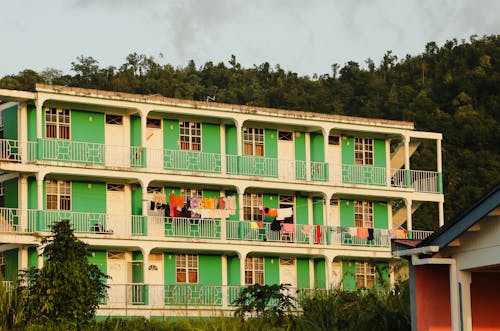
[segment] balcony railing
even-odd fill
[[[18,140],[0,139],[0,160],[3,161],[20,162],[21,158],[20,148]]]
[[[207,239],[221,239],[221,221],[217,219],[188,218],[177,217],[164,217],[165,231],[165,236],[168,237],[192,238]]]
[[[20,226],[21,222],[21,216],[22,210],[15,208],[0,208],[0,232],[20,232],[21,228]]]
[[[106,214],[102,213],[95,213],[77,212],[57,210],[41,210],[37,211],[32,211],[36,214],[35,218],[32,212],[29,221],[29,232],[41,231],[48,232],[52,230],[52,225],[62,220],[69,220],[72,228],[76,233],[111,233],[106,228]]]
[[[197,172],[217,173],[221,173],[222,170],[221,165],[221,154],[200,152],[198,151],[174,150],[164,149],[164,168],[168,170],[177,170]]]

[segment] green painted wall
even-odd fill
[[[353,201],[349,201],[341,200],[340,203],[340,225],[343,226],[349,227],[353,227],[355,226],[354,215],[354,203]]]
[[[76,141],[98,143],[105,144],[104,131],[104,114],[77,110],[71,110],[71,140]]]
[[[297,287],[300,288],[310,288],[310,280],[309,263],[309,259],[296,258],[298,259],[296,260],[297,266]]]
[[[266,285],[280,284],[279,260],[278,258],[272,257],[268,257],[264,258],[264,276],[265,280],[264,281]]]
[[[12,281],[17,279],[18,271],[18,249],[13,249],[4,252],[5,262],[6,263],[5,268],[5,280],[7,280]]]
[[[164,284],[168,285],[169,284],[176,284],[176,255],[172,253],[164,253]]]
[[[72,211],[81,212],[87,212],[106,213],[106,183],[90,182],[72,182]]]
[[[342,156],[342,164],[354,164],[354,138],[352,137],[345,137],[347,138],[341,140]]]
[[[314,288],[322,288],[320,289],[326,288],[326,275],[325,260],[323,259],[314,259]]]
[[[132,283],[143,283],[144,281],[144,267],[143,263],[144,259],[142,252],[138,251],[134,251],[133,253],[132,251],[132,260],[136,263],[132,263]]]
[[[211,255],[199,255],[199,284],[210,285],[222,285],[222,260],[221,256]]]
[[[37,194],[38,196],[37,187],[37,182],[35,178],[33,177],[29,177],[28,180],[28,209],[37,209],[38,207],[38,203]]]
[[[133,146],[141,146],[142,142],[141,133],[141,118],[138,116],[131,116],[130,119],[130,127],[131,131],[130,138],[130,145]]]
[[[385,140],[378,139],[374,139],[374,166],[379,167],[386,167],[386,147]]]
[[[265,129],[264,132],[264,141],[265,157],[272,158],[277,158],[278,154],[277,145],[277,131],[273,129]]]
[[[388,288],[390,285],[390,267],[388,262],[376,262],[377,280],[377,288]]]
[[[9,208],[18,208],[18,180],[19,179],[16,178],[9,180],[3,182],[4,190],[4,207]]]
[[[239,214],[240,210],[239,205],[239,200],[237,192],[233,191],[226,191],[225,194],[227,196],[233,196],[235,197],[236,205],[236,211],[234,215],[230,215],[226,220],[237,221],[239,220]]]
[[[388,208],[386,203],[374,201],[373,203],[374,223],[374,227],[376,228],[387,229],[388,227]]]
[[[17,105],[7,108],[2,111],[2,117],[4,133],[4,139],[18,140],[18,112]]]
[[[131,200],[132,215],[142,215],[142,187],[139,185],[135,185],[137,186],[134,186],[131,192],[131,196],[132,202]]]
[[[36,107],[33,105],[28,105],[27,108],[27,120],[28,140],[31,141],[36,141],[37,137],[36,112]]]
[[[226,125],[225,127],[226,149],[226,154],[231,155],[236,155],[238,154],[237,147],[237,131],[235,126],[230,125]]]
[[[306,150],[305,137],[305,133],[300,131],[300,135],[295,135],[294,139],[295,141],[295,160],[299,160],[304,161],[306,160]]]
[[[323,204],[323,199],[319,198],[313,198],[313,224],[316,225],[323,225],[324,221]]]
[[[98,250],[96,251],[91,251],[88,259],[90,263],[96,265],[99,269],[103,273],[107,274],[107,251]]]
[[[279,200],[278,195],[264,194],[263,195],[263,204],[265,207],[272,208],[278,208],[279,206]]]
[[[163,121],[164,133],[164,145],[166,149],[175,150],[179,150],[179,120],[166,119]]]
[[[342,285],[344,290],[355,290],[356,288],[356,266],[355,261],[342,261]]]
[[[227,259],[227,274],[228,272],[227,279],[228,285],[240,285],[240,260],[238,256],[228,256]]]
[[[33,268],[38,268],[38,253],[36,248],[34,247],[28,247],[28,269]]]
[[[202,123],[202,151],[208,153],[214,153],[219,154],[221,153],[220,136],[220,125],[216,124]]]
[[[318,133],[311,133],[310,136],[310,142],[311,146],[310,151],[311,154],[310,159],[313,162],[324,162],[324,140],[322,135]]]
[[[308,199],[307,197],[297,196],[296,199],[296,218],[295,223],[298,224],[308,224]]]
[[[164,191],[168,201],[168,197],[171,195],[179,196],[180,194],[180,188],[172,187],[164,187]]]
[[[220,197],[220,191],[214,190],[208,190],[204,189],[203,192],[203,197],[206,198],[216,198]]]

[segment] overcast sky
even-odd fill
[[[408,54],[415,55],[423,52],[426,42],[435,41],[440,46],[447,40],[455,38],[460,42],[474,34],[480,36],[500,33],[500,0],[442,0],[395,0],[391,1],[347,0],[343,1],[323,0],[107,0],[0,0],[0,77],[30,68],[40,72],[48,67],[70,73],[71,63],[78,55],[91,56],[98,60],[101,67],[122,65],[128,54],[135,52],[152,56],[159,62],[184,67],[191,58],[199,66],[208,61],[227,63],[232,53],[245,68],[260,64],[266,61],[303,75],[330,73],[332,64],[337,63],[341,66],[352,59],[364,66],[366,58],[372,58],[378,65],[385,51],[390,50],[400,58]]]

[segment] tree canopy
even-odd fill
[[[227,63],[207,62],[199,67],[192,60],[184,67],[175,67],[169,64],[160,64],[153,57],[135,53],[129,54],[121,66],[101,67],[94,57],[81,55],[71,65],[72,75],[49,68],[40,73],[27,69],[15,75],[9,75],[0,79],[0,88],[31,90],[36,82],[145,94],[158,94],[168,97],[198,100],[206,100],[209,95],[219,102],[398,120],[414,121],[417,130],[443,132],[443,157],[444,191],[446,195],[445,213],[447,220],[451,219],[489,189],[500,182],[499,124],[500,86],[500,35],[479,37],[473,36],[467,41],[449,40],[441,47],[430,41],[421,54],[400,59],[390,51],[386,52],[378,66],[370,59],[366,60],[367,70],[351,60],[342,67],[334,63],[329,73],[302,76],[267,62],[248,68],[242,67],[233,54]],[[435,163],[432,149],[420,148],[412,158],[411,168],[426,170]],[[437,219],[436,207],[420,207],[415,216],[414,225]]]

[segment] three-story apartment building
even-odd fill
[[[310,289],[370,287],[392,282],[390,238],[423,239],[429,232],[412,230],[412,213],[422,202],[438,204],[439,225],[443,225],[443,202],[441,158],[441,134],[415,131],[413,123],[237,105],[171,99],[162,97],[37,84],[35,92],[0,90],[0,267],[5,280],[14,280],[19,270],[42,266],[43,262],[35,233],[47,234],[55,221],[69,219],[77,237],[90,245],[92,261],[110,276],[108,298],[100,307],[99,315],[139,315],[143,316],[200,315],[231,311],[234,298],[244,285],[287,283],[301,294]],[[436,162],[424,170],[411,169],[411,156],[422,142],[435,144]]]

